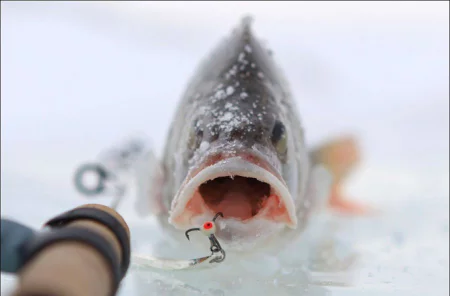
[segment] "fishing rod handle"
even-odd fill
[[[115,295],[120,284],[128,269],[130,258],[130,235],[128,226],[123,218],[111,208],[102,205],[88,204],[64,213],[48,221],[45,225],[46,229],[40,234],[35,236],[24,248],[24,264],[18,273],[19,282],[13,296],[108,296]]]

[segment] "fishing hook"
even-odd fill
[[[185,233],[186,236],[188,240],[190,240],[189,235],[190,232],[195,231],[200,231],[209,238],[211,246],[210,247],[210,251],[212,252],[211,256],[218,253],[221,253],[221,256],[213,258],[210,262],[211,263],[216,262],[218,263],[224,261],[226,254],[219,242],[215,236],[216,228],[215,222],[216,220],[219,216],[224,217],[222,212],[218,212],[211,221],[208,221],[203,224],[201,228],[194,228],[188,229]]]
[[[214,223],[216,219],[220,216],[223,218],[224,217],[222,212],[218,212],[214,217],[212,220]]]
[[[185,232],[185,236],[186,236],[188,240],[190,240],[189,236],[189,232],[196,231],[200,231],[200,228],[192,228],[190,229]]]

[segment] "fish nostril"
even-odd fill
[[[244,137],[245,133],[242,129],[234,129],[232,130],[231,130],[229,134],[229,138],[233,140],[242,139]]]

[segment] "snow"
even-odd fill
[[[219,120],[223,122],[227,122],[231,120],[233,117],[233,113],[229,112],[226,112]]]
[[[220,100],[226,98],[227,94],[228,93],[223,90],[223,89],[219,89],[214,95],[214,98]]]
[[[349,219],[341,216],[320,217],[304,236],[308,244],[297,243],[278,258],[259,253],[242,261],[231,253],[224,264],[208,271],[169,273],[132,269],[120,291],[120,295],[300,295],[327,295],[340,296],[365,295],[448,295],[449,263],[448,248],[449,166],[448,4],[404,3],[359,3],[325,7],[319,4],[299,2],[296,10],[281,3],[278,10],[273,4],[244,3],[245,9],[255,11],[255,32],[268,42],[291,85],[303,118],[308,143],[315,145],[327,137],[349,131],[359,135],[363,151],[363,163],[352,175],[347,191],[353,199],[369,201],[384,210],[381,216]],[[137,130],[144,130],[159,155],[162,150],[174,109],[189,77],[203,55],[238,22],[235,5],[214,3],[206,4],[192,3],[177,9],[176,3],[108,4],[2,2],[2,149],[1,214],[37,228],[52,216],[83,203],[93,202],[77,195],[71,183],[74,170],[80,163],[94,159],[100,151]],[[175,246],[164,249],[164,234],[154,225],[154,220],[142,221],[134,213],[131,201],[119,210],[131,226],[133,249],[143,253],[158,253],[183,258],[205,254],[208,249],[188,248],[180,250]],[[13,283],[10,276],[2,274],[2,293]],[[221,85],[217,95],[219,100],[227,97],[227,86]],[[228,73],[229,80],[238,72],[235,65]],[[336,255],[324,261],[319,258],[326,253]],[[95,201],[107,204],[112,200],[105,197]],[[221,116],[234,111],[232,103]],[[233,86],[235,92],[243,96],[244,92]],[[34,211],[26,210],[25,205],[33,205]],[[222,5],[223,9],[209,9]]]
[[[208,142],[204,141],[202,141],[199,147],[199,150],[202,152],[206,151],[209,148],[210,144]]]
[[[228,86],[226,90],[226,94],[229,96],[233,94],[234,93],[234,89],[233,86]]]

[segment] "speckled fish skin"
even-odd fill
[[[160,223],[173,230],[173,226],[167,221],[173,200],[185,179],[191,171],[196,169],[208,156],[218,151],[232,156],[241,152],[257,153],[279,174],[292,195],[298,220],[297,230],[303,228],[314,198],[308,192],[310,173],[310,162],[304,140],[304,133],[296,105],[292,97],[287,83],[282,73],[278,68],[270,51],[263,47],[252,31],[251,19],[245,18],[242,22],[201,64],[193,76],[178,107],[168,135],[162,162],[164,181],[160,194],[164,209],[159,215]],[[284,124],[287,141],[287,152],[280,156],[270,139],[277,120]]]

